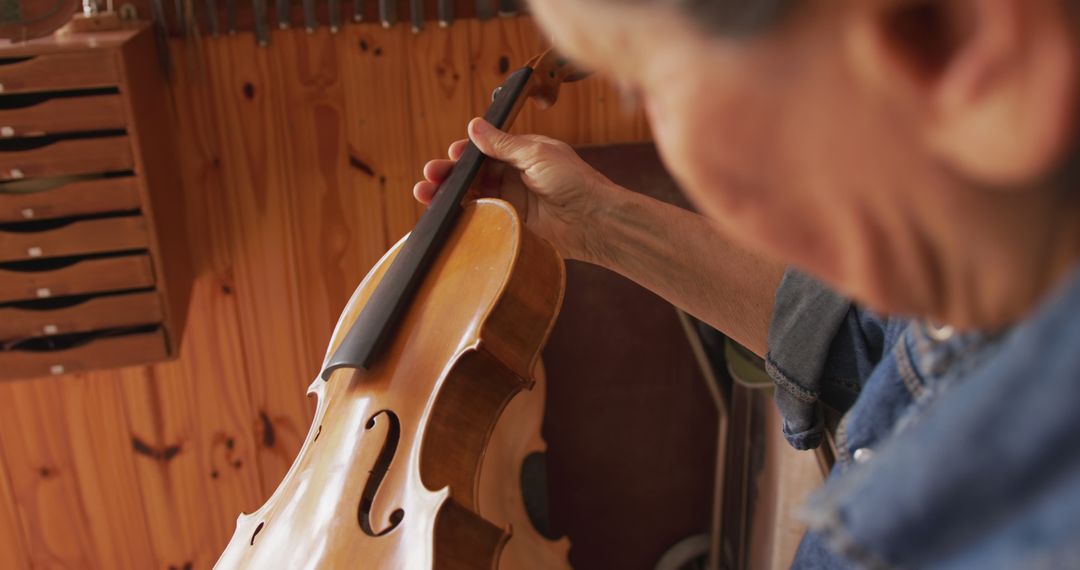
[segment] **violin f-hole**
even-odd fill
[[[404,510],[399,508],[392,512],[389,518],[390,522],[389,527],[377,532],[372,528],[371,519],[371,513],[375,496],[378,491],[396,451],[400,437],[400,422],[396,414],[388,410],[381,410],[372,415],[365,425],[365,430],[371,430],[376,424],[376,418],[384,414],[389,422],[388,431],[381,450],[366,482],[363,491],[358,511],[359,525],[364,533],[372,537],[381,537],[395,529],[404,518]]]

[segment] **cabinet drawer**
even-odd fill
[[[0,223],[40,219],[47,219],[115,211],[127,211],[139,209],[140,203],[136,179],[130,176],[102,178],[73,177],[16,181],[0,184]]]
[[[133,170],[132,150],[127,135],[100,138],[88,138],[56,141],[46,145],[28,150],[11,150],[0,152],[0,180],[10,181],[25,178],[59,176]]]
[[[78,341],[73,347],[56,350],[41,350],[39,346],[29,350],[17,349],[0,351],[0,378],[24,378],[63,374],[98,368],[122,366],[161,360],[168,355],[164,332],[159,328],[153,328],[147,331],[113,336],[92,337]]]
[[[35,258],[68,256],[82,254],[102,253],[147,248],[148,242],[145,220],[141,215],[86,220],[73,222],[55,228],[38,231],[21,231],[17,229],[0,229],[0,261],[15,261]],[[40,222],[49,225],[55,222]]]
[[[154,291],[140,293],[89,297],[71,304],[58,304],[61,300],[36,301],[0,308],[0,339],[11,339],[82,332],[94,330],[157,323],[162,321],[163,315],[158,293]]]
[[[113,53],[94,50],[92,51],[55,54],[4,60],[0,60],[0,93],[17,93],[79,89],[115,86],[120,82]]]
[[[45,99],[38,103],[17,108],[0,109],[0,137],[6,138],[88,131],[117,130],[125,127],[124,111],[120,94],[106,94],[80,97],[61,97]]]
[[[89,293],[144,288],[154,285],[154,275],[149,255],[141,254],[127,256],[82,260],[59,268],[36,271],[25,271],[8,268],[0,269],[0,303],[6,302],[84,294]]]

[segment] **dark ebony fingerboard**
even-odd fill
[[[485,156],[470,142],[448,177],[440,186],[438,193],[411,233],[397,256],[321,374],[325,381],[336,368],[368,368],[377,360],[380,350],[393,335],[412,298],[461,212],[463,199],[484,162]],[[511,74],[499,90],[485,116],[485,120],[498,127],[504,127],[523,91],[533,70],[526,67]]]

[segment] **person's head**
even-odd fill
[[[532,0],[532,12],[563,53],[640,93],[665,164],[699,208],[745,244],[809,271],[879,311],[932,317],[962,326],[998,326],[1019,318],[1080,256],[1080,189],[1070,190],[1067,170],[1076,140],[1078,0]]]

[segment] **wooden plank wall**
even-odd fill
[[[200,270],[180,360],[156,366],[0,384],[0,568],[209,569],[231,535],[236,514],[258,507],[285,473],[304,436],[314,407],[303,393],[316,372],[336,317],[356,284],[387,247],[411,228],[420,210],[411,197],[411,187],[426,159],[442,156],[448,143],[462,136],[465,122],[485,109],[491,92],[505,74],[538,51],[542,41],[528,18],[466,21],[414,35],[404,26],[349,25],[342,33],[275,30],[269,48],[259,48],[250,34],[172,43],[173,102],[162,101],[162,112],[175,112],[181,144],[191,251]],[[567,87],[557,108],[542,113],[526,111],[516,129],[547,134],[576,144],[646,140],[649,134],[641,116],[619,114],[615,93],[598,78]]]

